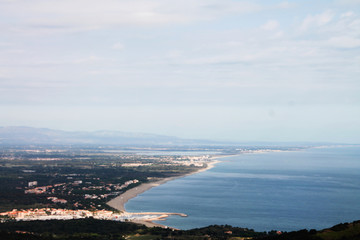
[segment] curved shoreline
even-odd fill
[[[117,197],[107,202],[107,205],[121,211],[125,214],[132,214],[126,211],[125,204],[131,199],[148,190],[152,188],[173,180],[191,175],[206,171],[214,167],[214,165],[221,161],[216,160],[207,163],[207,167],[194,172],[179,176],[166,178],[162,179],[158,181],[148,183],[144,183],[123,193]],[[143,224],[149,227],[168,227],[163,225],[151,222],[158,219],[149,219],[147,220],[134,220],[131,222],[139,223]],[[180,213],[167,213],[167,215],[182,215],[186,216],[186,214]],[[164,213],[160,212],[158,213],[152,213],[159,215],[164,215]],[[161,220],[165,220],[162,217]],[[216,157],[216,159],[218,158],[220,157]]]
[[[107,202],[107,206],[108,205],[114,208],[123,212],[127,212],[125,208],[125,204],[131,199],[144,192],[154,187],[158,186],[167,182],[175,179],[180,177],[168,177],[170,178],[165,178],[158,181],[148,183],[144,183],[138,186],[128,190],[117,197]]]

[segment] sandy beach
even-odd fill
[[[112,207],[123,212],[126,212],[124,204],[129,200],[146,191],[154,187],[158,186],[167,182],[175,179],[179,177],[172,177],[170,178],[165,178],[161,180],[149,183],[145,183],[138,186],[129,190],[115,198],[109,201],[107,204]]]
[[[158,181],[147,183],[142,184],[136,187],[129,190],[115,198],[109,201],[107,204],[112,207],[123,212],[124,213],[128,213],[125,208],[125,204],[131,199],[144,192],[154,187],[158,186],[167,182],[173,180],[194,174],[201,172],[206,171],[212,168],[220,161],[216,160],[207,163],[207,167],[191,173],[180,176],[165,178]],[[158,220],[164,220],[169,215],[177,215],[186,216],[186,214],[180,213],[151,213],[159,215],[158,219],[139,220],[135,220],[132,222],[144,224],[149,227],[167,227],[160,224],[154,223],[151,221]]]

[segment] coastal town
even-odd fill
[[[186,214],[178,213],[152,212],[132,213],[115,211],[103,210],[96,210],[92,211],[86,210],[74,210],[64,209],[44,208],[39,209],[33,209],[21,210],[13,209],[12,211],[4,212],[0,213],[0,221],[2,222],[10,220],[22,221],[45,220],[67,220],[74,219],[91,218],[104,220],[123,221],[145,221],[143,222],[160,221],[164,220],[170,215],[177,215],[182,217],[186,217]]]
[[[70,149],[66,148],[21,148],[6,149],[1,152],[0,167],[2,174],[2,181],[9,183],[0,185],[5,190],[0,193],[1,208],[0,213],[1,221],[57,220],[91,218],[118,221],[138,221],[147,225],[154,220],[160,221],[171,215],[186,216],[182,213],[164,213],[160,212],[142,213],[130,213],[125,211],[124,205],[131,198],[150,188],[175,178],[210,168],[214,162],[214,156],[210,154],[193,155],[149,154],[144,154],[136,152],[131,153],[105,149],[81,148]]]

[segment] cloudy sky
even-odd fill
[[[297,0],[289,1],[265,0],[261,1],[223,0],[69,0],[0,0],[0,126],[23,126],[44,127],[65,130],[113,130],[154,133],[190,138],[245,141],[319,141],[360,143],[360,0]]]

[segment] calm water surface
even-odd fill
[[[172,217],[162,224],[181,229],[187,229],[215,224],[229,224],[235,226],[251,228],[260,231],[266,231],[274,229],[288,231],[306,228],[322,229],[341,222],[348,222],[360,219],[360,148],[348,147],[340,148],[309,149],[304,151],[257,154],[246,154],[220,159],[223,161],[208,171],[172,181],[148,191],[129,201],[126,205],[127,211],[148,211],[177,212],[189,214],[188,218]]]

